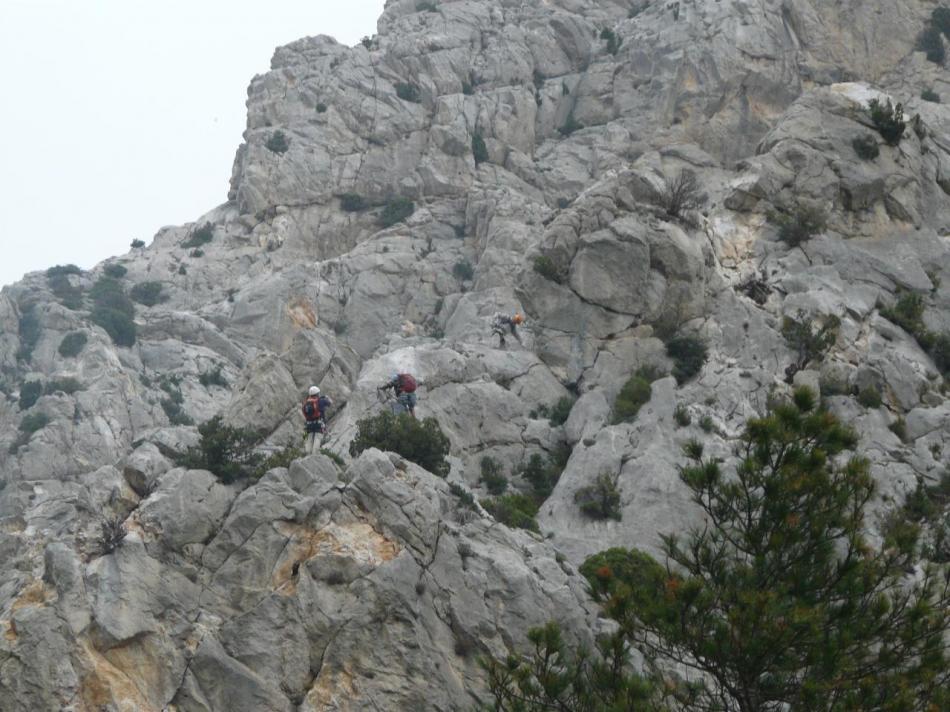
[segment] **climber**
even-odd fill
[[[516,338],[520,344],[520,337],[517,331],[516,327],[524,322],[524,318],[520,313],[516,313],[512,316],[498,312],[492,317],[491,327],[493,335],[497,334],[500,339],[500,347],[506,346],[506,331],[510,331],[510,334]]]
[[[377,389],[383,391],[393,389],[398,404],[415,419],[415,413],[414,411],[417,400],[416,393],[417,383],[413,376],[407,373],[393,373],[389,381]]]
[[[320,388],[316,386],[310,386],[307,399],[303,403],[302,410],[305,421],[305,438],[310,435],[310,451],[313,451],[317,434],[324,435],[327,431],[325,418],[327,411],[333,404],[330,398],[321,394]]]

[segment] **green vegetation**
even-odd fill
[[[38,400],[43,393],[43,384],[39,381],[29,381],[23,383],[20,388],[19,397],[19,409],[22,411],[31,408]]]
[[[950,480],[908,500],[876,546],[865,539],[864,510],[875,490],[867,459],[843,455],[859,442],[855,433],[817,405],[814,394],[801,388],[789,402],[771,403],[765,416],[749,420],[736,448],[741,461],[727,476],[717,458],[704,458],[701,445],[689,443],[680,477],[704,514],[705,524],[688,532],[662,536],[665,564],[636,549],[611,549],[588,559],[580,569],[605,614],[617,623],[617,631],[602,642],[599,656],[566,649],[554,623],[530,633],[535,650],[528,657],[486,661],[495,711],[520,712],[561,709],[598,711],[687,709],[741,712],[825,710],[829,712],[940,710],[950,707],[950,673],[945,640],[950,628],[950,571],[921,557],[933,547],[921,538],[921,511],[946,512]],[[626,664],[631,647],[641,653],[647,678],[631,677]]]
[[[367,209],[368,205],[365,199],[357,193],[344,193],[339,196],[341,209],[346,212],[359,212]]]
[[[600,39],[606,40],[607,45],[606,47],[608,52],[612,55],[616,55],[620,48],[622,41],[613,30],[606,28],[600,32]]]
[[[567,118],[562,126],[558,128],[558,131],[562,136],[567,137],[579,130],[585,128],[583,124],[578,122],[574,117],[572,112]]]
[[[538,506],[551,494],[565,468],[571,453],[569,447],[563,446],[543,457],[536,453],[531,455],[526,464],[522,465],[518,472],[531,486],[533,499]]]
[[[212,241],[214,234],[214,227],[211,222],[207,222],[201,226],[194,229],[188,238],[181,243],[181,248],[198,248]]]
[[[915,337],[926,332],[926,328],[923,320],[924,304],[922,295],[911,292],[899,292],[896,301],[892,307],[881,306],[879,310],[881,315]]]
[[[621,503],[620,493],[617,487],[618,476],[607,473],[600,473],[592,484],[581,488],[575,492],[574,499],[584,514],[594,519],[601,520],[612,519],[617,521],[621,520],[620,501]]]
[[[536,273],[540,274],[544,278],[559,284],[563,283],[566,277],[562,271],[555,263],[553,259],[545,255],[538,255],[533,262],[533,268]]]
[[[943,66],[946,56],[946,51],[944,46],[942,34],[939,29],[931,25],[927,25],[918,35],[916,41],[915,48],[919,51],[925,52],[928,60],[934,63]]]
[[[120,283],[112,277],[103,276],[99,278],[90,291],[90,295],[93,301],[93,307],[90,317],[92,321],[104,329],[116,345],[126,347],[132,346],[136,339],[136,328],[133,320],[134,312],[134,305],[125,293]]]
[[[141,248],[145,246],[145,242],[139,239],[134,239],[131,243],[131,247],[132,249],[136,249]]]
[[[461,86],[463,94],[469,96],[474,95],[474,88],[471,82],[463,81]]]
[[[778,238],[791,247],[796,247],[824,231],[827,223],[827,217],[824,211],[818,207],[799,203],[792,208],[790,212],[783,212],[773,211],[768,214],[768,220],[778,227]]]
[[[384,228],[389,227],[408,218],[413,214],[415,207],[413,201],[407,198],[399,197],[389,199],[377,221],[378,225]]]
[[[80,381],[73,377],[64,377],[62,378],[54,379],[46,383],[44,387],[44,394],[49,395],[59,392],[69,395],[84,389]]]
[[[31,304],[23,309],[18,321],[18,333],[20,346],[16,354],[16,359],[24,361],[29,361],[41,334],[41,327],[35,304]]]
[[[217,386],[225,388],[229,385],[222,373],[222,366],[218,363],[214,368],[199,375],[199,383],[206,388],[210,388],[212,386]]]
[[[349,447],[350,455],[355,457],[368,448],[375,448],[396,453],[440,477],[447,477],[450,466],[445,458],[449,452],[450,442],[433,417],[420,420],[407,415],[395,415],[386,411],[376,416],[357,421],[357,433]]]
[[[345,469],[346,464],[342,457],[330,450],[326,448],[321,448],[320,453],[332,460],[340,469]]]
[[[613,414],[613,424],[627,422],[634,419],[642,406],[650,400],[652,393],[651,383],[655,378],[656,374],[650,369],[641,368],[625,382],[615,400]]]
[[[417,12],[439,12],[436,4],[430,0],[422,0],[417,2],[415,6]]]
[[[78,332],[71,332],[64,336],[58,348],[59,354],[64,357],[75,357],[81,352],[87,342],[87,337],[85,333],[77,331]]]
[[[521,528],[536,532],[541,532],[535,518],[539,507],[532,498],[526,495],[513,493],[493,498],[481,500],[480,505],[499,522],[513,528]]]
[[[277,154],[284,154],[289,148],[289,142],[287,136],[281,131],[279,130],[272,133],[265,143],[265,147],[270,151]]]
[[[16,439],[12,442],[8,449],[9,454],[16,454],[20,448],[29,442],[32,434],[46,427],[52,420],[44,413],[32,413],[23,417],[18,427],[19,434]]]
[[[690,425],[692,421],[688,408],[682,404],[678,404],[674,410],[673,416],[674,420],[679,427],[685,427]]]
[[[491,457],[485,456],[480,461],[481,476],[479,481],[484,484],[489,493],[493,495],[500,495],[504,493],[508,486],[508,479],[503,473],[501,465]]]
[[[475,273],[475,269],[471,262],[466,259],[462,259],[455,263],[453,267],[453,274],[459,282],[470,281],[474,278]]]
[[[316,112],[320,114],[324,113],[326,112],[328,108],[326,104],[321,102],[318,102],[315,107]]]
[[[856,154],[863,160],[873,160],[877,158],[880,153],[877,141],[873,135],[869,134],[864,134],[853,139],[852,146]]]
[[[130,292],[130,296],[134,301],[149,307],[154,306],[168,299],[163,293],[163,286],[161,282],[155,281],[148,281],[139,283],[133,286]]]
[[[412,103],[421,103],[421,98],[418,86],[412,83],[398,82],[395,86],[396,93],[398,98],[404,101]]]
[[[923,350],[927,351],[941,373],[947,376],[950,372],[950,332],[935,333],[929,330],[923,320],[924,307],[923,296],[910,292],[899,292],[893,307],[879,306],[881,315],[885,318],[899,326],[913,336]]]
[[[874,409],[881,407],[882,403],[882,395],[879,389],[873,385],[868,385],[859,391],[857,398],[858,403],[865,408]]]
[[[922,100],[933,103],[941,103],[940,95],[933,90],[928,88],[923,90],[920,95]]]
[[[868,102],[870,118],[887,144],[893,146],[897,146],[902,138],[906,125],[903,115],[903,106],[900,102],[894,106],[888,98],[883,104],[877,99],[873,99]]]
[[[114,279],[122,279],[127,273],[127,268],[120,264],[113,263],[107,265],[103,268],[103,272],[105,275]]]
[[[269,471],[278,468],[289,468],[292,463],[296,460],[304,457],[306,453],[303,448],[292,442],[288,442],[284,447],[274,452],[262,460],[254,472],[254,476],[261,477]]]
[[[24,416],[20,423],[18,428],[20,432],[31,434],[46,427],[51,421],[48,415],[44,413],[33,413]]]
[[[674,362],[672,374],[680,385],[685,383],[699,373],[708,358],[708,346],[704,339],[694,335],[684,335],[669,339],[665,345],[667,354]]]
[[[553,427],[561,426],[566,422],[569,416],[575,402],[574,398],[567,396],[562,396],[549,410],[549,424]]]
[[[789,383],[796,372],[804,368],[811,362],[820,362],[824,356],[833,346],[837,339],[840,320],[837,316],[827,316],[816,324],[803,313],[800,309],[794,318],[787,316],[783,318],[782,333],[788,345],[796,354],[795,360],[786,373]]]
[[[255,452],[255,448],[262,439],[261,434],[248,430],[225,425],[220,415],[215,417],[197,427],[201,438],[199,445],[177,455],[175,459],[177,465],[193,469],[201,469],[210,471],[224,483],[230,483],[242,478],[254,475],[263,461],[263,456]]]
[[[81,287],[73,285],[70,280],[70,275],[82,273],[73,265],[68,265],[64,267],[55,267],[47,270],[47,282],[53,294],[62,305],[72,310],[82,309],[83,304],[83,291]]]
[[[486,143],[480,133],[476,132],[473,136],[472,141],[472,149],[473,155],[476,165],[489,160],[489,155]]]
[[[69,264],[65,265],[58,265],[51,267],[46,270],[46,275],[47,279],[58,276],[77,275],[82,274],[82,270],[77,266],[73,264]]]

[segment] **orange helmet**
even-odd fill
[[[522,322],[523,324],[524,318],[520,313],[516,313],[513,317],[512,320],[514,324],[519,324],[519,326]]]

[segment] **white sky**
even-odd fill
[[[226,200],[233,158],[245,126],[246,89],[253,76],[267,71],[275,47],[308,35],[327,34],[350,46],[375,31],[383,0],[240,0],[0,0],[0,67],[3,99],[0,114],[0,286],[18,280],[25,272],[71,262],[86,269],[107,256],[125,252],[133,238],[149,241],[161,226],[189,222]]]

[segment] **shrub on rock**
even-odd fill
[[[443,432],[434,418],[419,420],[407,415],[396,415],[386,412],[357,421],[357,433],[349,447],[350,454],[355,457],[368,448],[375,448],[396,453],[440,477],[448,476],[450,465],[445,459],[449,452],[450,444],[448,438]]]

